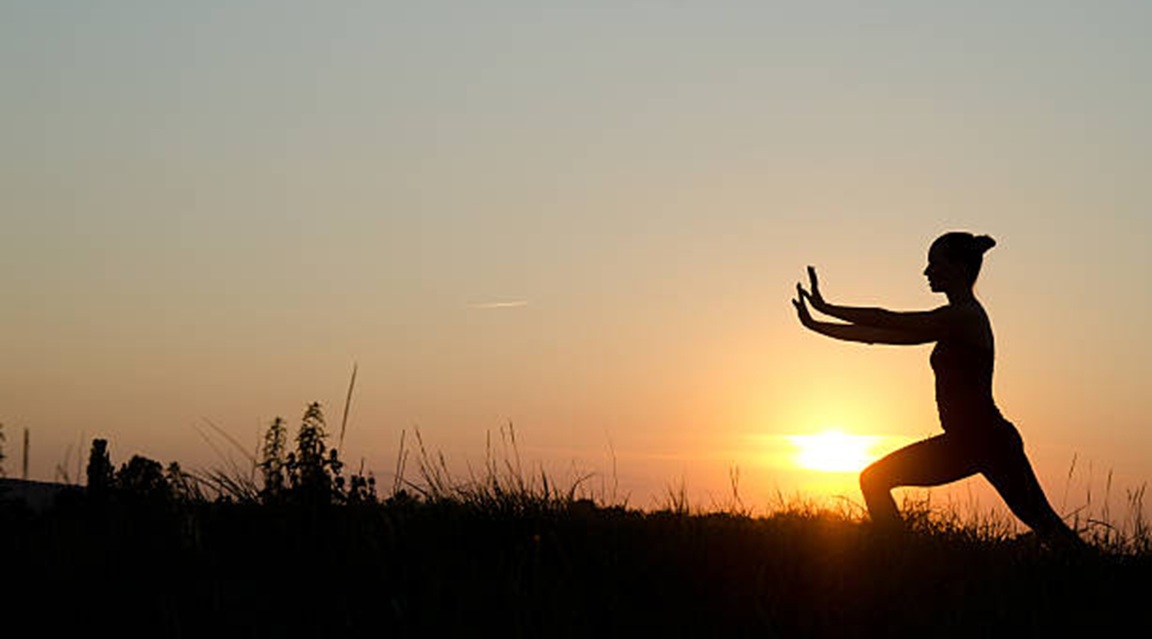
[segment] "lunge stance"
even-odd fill
[[[984,253],[995,245],[993,238],[952,231],[937,238],[930,247],[925,275],[932,291],[946,294],[949,303],[931,311],[897,312],[876,308],[849,307],[830,304],[821,295],[815,269],[808,266],[810,290],[797,283],[797,298],[792,301],[804,327],[833,338],[855,342],[910,345],[936,342],[929,361],[935,374],[936,401],[944,433],[904,447],[871,464],[860,475],[860,485],[871,518],[879,528],[902,529],[904,524],[890,491],[898,486],[934,486],[956,481],[977,473],[983,474],[1003,498],[1013,513],[1047,542],[1080,544],[1079,538],[1052,509],[1027,459],[1018,430],[1001,415],[992,398],[993,336],[988,316],[973,291]],[[809,314],[809,303],[814,310],[847,323],[817,321]]]

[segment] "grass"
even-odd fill
[[[603,635],[822,637],[1035,635],[1084,629],[1096,634],[1122,628],[1141,610],[1152,563],[1142,489],[1129,493],[1128,511],[1117,523],[1081,510],[1077,526],[1099,552],[1070,554],[1044,549],[1002,517],[968,513],[909,496],[903,505],[912,533],[897,540],[874,532],[857,506],[845,501],[832,508],[781,495],[765,514],[754,516],[739,495],[739,475],[733,472],[731,499],[716,509],[690,505],[683,483],[672,485],[660,506],[644,512],[592,491],[592,477],[580,476],[562,486],[521,461],[511,426],[491,438],[483,465],[462,475],[452,474],[443,456],[428,450],[418,431],[403,435],[390,487],[378,498],[348,499],[353,476],[322,501],[270,496],[258,480],[258,464],[190,475],[171,465],[166,472],[168,495],[111,492],[100,499],[79,493],[64,496],[53,509],[35,515],[10,503],[0,505],[0,545],[11,559],[8,573],[19,588],[8,609],[28,609],[46,599],[69,614],[34,617],[35,630],[52,634],[99,629],[164,636],[427,636],[580,637]]]

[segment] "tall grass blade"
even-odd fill
[[[354,363],[343,410],[337,448],[337,452],[342,455],[342,449],[350,407],[358,369],[358,364]]]

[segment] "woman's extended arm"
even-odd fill
[[[843,320],[857,326],[934,335],[931,339],[936,339],[947,331],[952,314],[950,307],[945,306],[929,311],[899,312],[878,308],[853,307],[836,305],[826,302],[821,294],[815,269],[809,265],[808,270],[811,290],[809,291],[798,285],[798,293],[802,299],[806,297],[814,309],[821,313]]]
[[[808,310],[805,299],[806,295],[801,293],[792,301],[797,311],[802,325],[813,331],[836,339],[871,344],[875,343],[901,345],[925,344],[934,341],[939,337],[930,332],[922,330],[905,330],[879,327],[860,324],[841,324],[814,320]],[[798,291],[804,290],[798,285]]]

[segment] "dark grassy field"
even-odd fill
[[[647,513],[580,502],[498,503],[435,502],[396,498],[380,503],[334,505],[231,503],[167,504],[116,498],[99,503],[77,495],[37,515],[9,505],[0,532],[13,596],[7,598],[5,624],[19,622],[51,634],[103,628],[162,636],[480,636],[579,636],[632,634],[641,629],[666,635],[824,637],[879,636],[1025,636],[1077,628],[1096,634],[1138,620],[1146,603],[1152,562],[1146,554],[1070,554],[1045,550],[1028,541],[983,539],[963,529],[921,530],[899,540],[874,537],[866,525],[828,513],[784,512],[760,519],[728,514]],[[31,605],[45,602],[56,612],[46,617]]]
[[[87,488],[62,493],[51,508],[36,513],[11,500],[0,502],[0,539],[5,569],[4,628],[47,636],[123,634],[175,637],[405,637],[453,636],[564,637],[644,635],[728,637],[1010,637],[1081,633],[1098,636],[1141,623],[1152,577],[1152,557],[1144,527],[1126,536],[1105,526],[1089,532],[1091,551],[1053,551],[995,525],[911,506],[911,532],[900,538],[879,536],[866,523],[842,513],[786,504],[768,516],[693,512],[674,498],[666,510],[645,512],[579,497],[577,487],[559,490],[544,477],[526,477],[515,463],[489,464],[482,478],[454,479],[425,453],[417,456],[419,482],[398,481],[381,500],[364,476],[343,477],[337,458],[304,437],[290,457],[270,429],[270,444],[254,468],[261,482],[216,472],[197,478],[137,457],[114,472],[102,447],[90,459]]]

